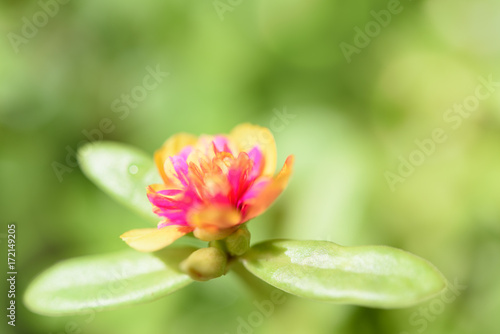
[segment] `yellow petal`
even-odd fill
[[[197,141],[197,137],[193,135],[185,133],[180,133],[172,136],[166,141],[160,149],[156,151],[154,156],[156,165],[165,183],[171,183],[167,176],[164,169],[164,163],[167,158],[171,156],[176,155],[185,147],[191,145],[195,145]]]
[[[269,129],[259,126],[246,123],[234,127],[229,136],[238,147],[239,151],[249,152],[254,146],[258,146],[261,150],[264,156],[265,164],[263,171],[263,175],[268,176],[273,176],[276,169],[277,159],[277,153],[275,141],[273,136]]]
[[[276,199],[286,187],[293,170],[294,156],[290,155],[286,160],[284,165],[282,169],[278,175],[272,180],[270,184],[265,187],[259,195],[250,201],[246,203],[248,205],[248,209],[243,220],[244,222],[256,217],[264,212]]]
[[[173,226],[167,226],[160,229],[154,228],[136,229],[126,232],[119,237],[126,242],[131,247],[142,252],[153,252],[161,249],[169,245],[179,238],[193,230],[188,227],[172,225]]]

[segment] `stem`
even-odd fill
[[[234,258],[230,260],[231,262],[231,268],[239,277],[250,289],[255,298],[260,299],[268,299],[273,287],[255,276],[246,269],[243,265],[237,258]]]

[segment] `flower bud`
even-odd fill
[[[222,276],[225,272],[227,261],[227,257],[225,253],[219,249],[214,247],[209,247],[207,248],[202,248],[195,251],[185,260],[180,265],[180,269],[187,274],[194,280],[201,281],[205,281]]]
[[[250,247],[250,237],[251,237],[250,233],[246,227],[242,227],[232,234],[225,239],[226,246],[228,251],[230,255],[237,256],[244,255]]]
[[[208,247],[213,247],[217,248],[226,253],[227,253],[227,250],[225,242],[222,240],[213,240],[215,241],[210,241],[208,245],[210,246]]]

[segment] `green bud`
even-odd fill
[[[222,276],[225,272],[227,261],[227,257],[225,253],[219,249],[214,247],[208,247],[199,249],[190,254],[190,256],[180,264],[180,269],[194,280],[201,281],[205,281]]]
[[[224,241],[222,240],[213,240],[215,241],[210,241],[208,245],[210,246],[208,247],[213,247],[217,248],[226,253],[227,253],[227,249]]]
[[[242,255],[247,252],[250,247],[250,240],[251,236],[250,233],[246,227],[242,227],[234,233],[226,238],[225,241],[227,249],[230,255],[237,256]]]

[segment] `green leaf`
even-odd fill
[[[156,253],[142,253],[130,250],[112,254],[80,257],[63,261],[51,267],[38,276],[29,286],[24,297],[24,302],[29,309],[39,314],[55,316],[76,314],[115,308],[121,306],[130,305],[153,300],[171,293],[193,282],[189,277],[178,270],[179,263],[189,255],[195,248],[188,247],[180,248],[171,247]]]
[[[103,190],[120,202],[132,208],[139,213],[155,222],[159,222],[159,218],[152,212],[152,207],[147,198],[146,187],[151,184],[162,182],[151,156],[133,147],[127,145],[111,142],[96,142],[85,145],[79,150],[78,157],[81,168],[87,177],[91,180]]]
[[[327,241],[310,241],[272,240],[255,245],[241,259],[245,267],[252,273],[266,282],[287,292],[298,296],[317,300],[374,307],[389,308],[407,307],[416,304],[441,292],[448,285],[441,273],[429,262],[410,253],[394,248],[383,246],[344,247]]]

